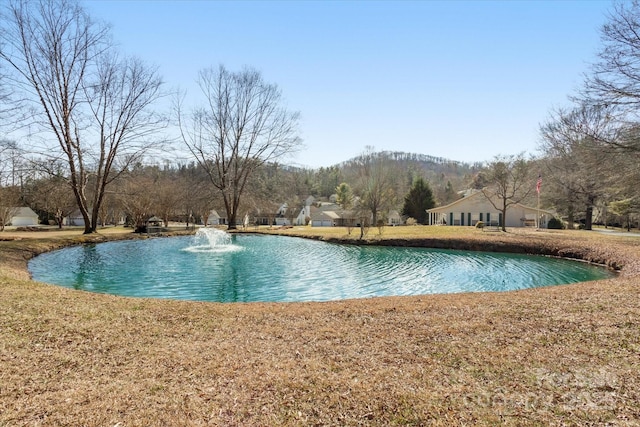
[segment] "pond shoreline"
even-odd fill
[[[286,228],[260,231],[233,231],[239,233],[272,234],[303,238],[323,241],[328,243],[367,246],[386,246],[443,249],[506,253],[546,256],[584,262],[603,267],[616,272],[624,271],[627,275],[640,275],[640,268],[628,262],[627,258],[613,251],[606,251],[589,244],[575,240],[568,242],[550,240],[548,235],[539,234],[543,238],[536,238],[536,233],[529,233],[525,235],[510,233],[477,233],[472,236],[439,238],[435,237],[425,238],[420,237],[406,238],[387,238],[383,236],[376,238],[336,237],[299,233]]]
[[[606,279],[613,277],[612,270],[594,264],[550,256],[522,254],[523,250],[494,252],[460,249],[440,249],[443,245],[426,245],[419,241],[394,241],[388,246],[375,241],[362,246],[343,240],[338,243],[288,236],[247,233],[228,233],[210,228],[200,230],[193,236],[130,241],[125,244],[100,244],[73,250],[65,249],[31,259],[29,269],[35,280],[75,289],[125,296],[232,303],[237,302],[312,302],[390,296],[493,291],[504,291]]]
[[[293,231],[289,228],[260,230],[228,230],[228,232],[238,234],[257,234],[280,235],[316,240],[337,244],[369,246],[383,246],[462,250],[548,256],[576,261],[580,261],[604,267],[614,272],[633,276],[640,275],[640,266],[629,262],[628,258],[613,251],[603,251],[579,241],[566,242],[550,241],[548,237],[536,238],[535,232],[524,235],[511,233],[476,233],[472,236],[439,238],[435,237],[389,238],[382,236],[361,239],[349,236],[338,237],[306,234]],[[17,254],[9,264],[23,264],[24,270],[28,272],[27,264],[30,259],[43,253],[71,246],[103,243],[111,241],[128,240],[139,240],[177,236],[195,235],[195,230],[186,230],[151,234],[125,233],[102,234],[98,233],[68,237],[47,236],[46,233],[36,233],[37,237],[26,239],[20,237],[0,239],[0,251],[2,241],[13,241],[16,247],[11,251]],[[37,246],[27,243],[35,239],[41,242]],[[0,264],[4,257],[0,256]],[[22,246],[19,242],[26,242]]]

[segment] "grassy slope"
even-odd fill
[[[23,267],[28,254],[69,244],[82,237],[44,234],[38,238],[0,243],[0,425],[283,425],[604,425],[638,425],[640,393],[640,293],[638,285],[640,240],[582,232],[483,233],[474,229],[447,227],[400,227],[386,230],[381,238],[372,229],[368,237],[378,244],[382,240],[442,244],[511,250],[518,245],[605,262],[622,268],[622,275],[610,280],[513,292],[384,298],[321,303],[269,304],[219,304],[125,298],[87,293],[26,281]],[[344,229],[295,229],[272,231],[289,234],[323,233],[323,239],[350,239]]]

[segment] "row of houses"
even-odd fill
[[[459,199],[449,204],[427,210],[427,225],[475,226],[480,221],[486,224],[498,226],[504,224],[508,227],[517,227],[538,226],[545,229],[548,221],[555,216],[553,212],[530,207],[517,203],[510,206],[506,213],[506,218],[502,218],[502,214],[481,191],[469,191]],[[298,226],[307,225],[318,227],[359,226],[362,219],[355,211],[346,209],[333,202],[317,202],[311,195],[300,208],[291,208],[284,202],[276,212],[264,214],[255,213],[238,218],[238,225],[270,225],[283,226],[294,225]],[[15,226],[32,226],[38,224],[38,216],[30,207],[19,207],[9,223]],[[382,214],[386,226],[393,226],[403,224],[404,220],[396,210],[391,210]],[[213,209],[207,218],[207,225],[228,225],[227,216]],[[65,218],[64,225],[84,226],[84,220],[78,212]]]
[[[18,207],[12,209],[15,213],[9,220],[6,225],[17,226],[15,227],[30,226],[37,226],[40,222],[38,214],[33,211],[30,207]],[[84,226],[84,220],[79,210],[78,210],[63,219],[63,225],[68,226]],[[119,224],[124,224],[124,216],[119,220]]]
[[[427,210],[427,225],[474,226],[479,222],[489,225],[498,226],[504,224],[508,227],[535,227],[546,228],[548,221],[556,215],[552,211],[542,210],[517,203],[510,206],[506,213],[506,218],[502,218],[503,214],[491,202],[482,191],[475,190],[464,193],[461,198],[449,204],[435,208]],[[305,200],[304,206],[297,209],[288,207],[285,202],[275,213],[267,215],[256,213],[238,219],[238,225],[270,225],[283,226],[294,225],[299,226],[308,224],[314,227],[360,226],[361,218],[355,211],[344,209],[338,204],[331,202],[316,202],[312,196]],[[386,226],[402,225],[405,219],[395,210],[391,210],[381,215]],[[208,225],[227,225],[225,216],[216,211],[211,211]]]
[[[238,225],[254,225],[297,226],[310,225],[314,227],[324,227],[349,226],[356,227],[360,225],[362,217],[352,210],[344,209],[339,205],[333,202],[317,202],[311,195],[305,201],[304,206],[297,208],[290,208],[287,203],[282,204],[274,213],[266,213],[255,212],[238,219]],[[228,220],[225,215],[213,209],[208,216],[207,225],[228,225]],[[402,219],[398,211],[392,210],[383,215],[386,225],[394,226],[402,224]]]

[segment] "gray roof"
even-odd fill
[[[15,217],[36,217],[37,219],[38,215],[29,207],[18,207],[14,216]]]

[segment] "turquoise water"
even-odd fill
[[[127,296],[225,302],[274,301],[320,301],[381,296],[488,291],[503,291],[593,280],[611,277],[612,273],[606,269],[583,263],[553,258],[507,254],[426,249],[339,245],[298,238],[260,235],[224,235],[226,242],[198,240],[193,236],[114,242],[68,248],[40,255],[29,262],[29,270],[35,280],[81,290]]]

